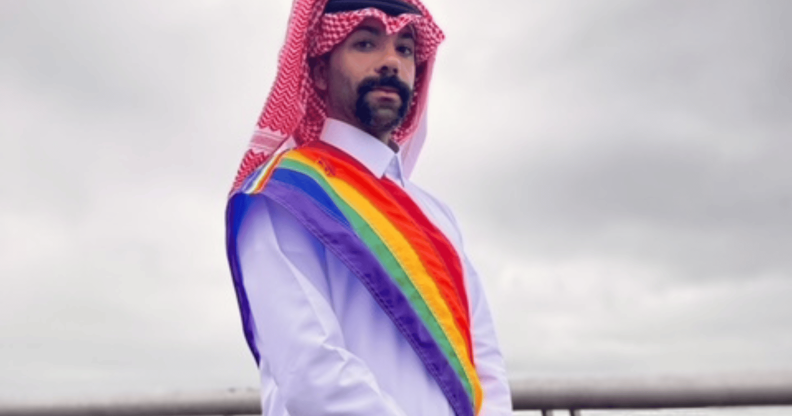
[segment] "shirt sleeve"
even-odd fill
[[[371,371],[361,359],[347,350],[338,320],[329,302],[325,257],[331,255],[292,215],[278,205],[263,198],[258,198],[244,215],[237,239],[237,248],[243,287],[249,303],[254,329],[255,344],[261,357],[260,370],[274,380],[279,398],[291,416],[326,415],[383,415],[406,416],[393,399],[380,389]]]
[[[509,415],[513,414],[510,389],[506,373],[504,360],[498,344],[494,323],[481,281],[475,270],[467,257],[463,255],[464,259],[464,267],[469,288],[468,294],[471,307],[471,317],[473,324],[472,332],[475,363],[477,372],[481,381],[484,397],[480,416],[494,416]]]

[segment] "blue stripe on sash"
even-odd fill
[[[277,168],[273,173],[271,179],[294,187],[305,193],[321,206],[329,214],[348,228],[352,228],[345,216],[322,187],[311,177],[303,173],[286,168]]]

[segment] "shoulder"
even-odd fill
[[[226,226],[230,236],[239,234],[244,224],[247,229],[251,220],[262,221],[269,221],[270,211],[266,198],[262,198],[262,194],[272,176],[273,172],[277,169],[285,155],[289,154],[293,150],[287,150],[275,155],[252,171],[242,182],[241,186],[230,195],[226,207]]]
[[[268,182],[271,178],[273,172],[282,165],[284,159],[295,153],[298,149],[289,149],[273,156],[267,161],[254,170],[243,180],[241,185],[231,197],[242,195],[254,195],[260,193],[265,187]]]
[[[301,251],[312,247],[317,254],[319,250],[318,242],[298,217],[283,204],[261,193],[257,194],[237,193],[228,202],[226,213],[226,240],[228,250],[241,250],[249,252],[281,252],[285,247],[289,247],[293,250],[299,246]]]
[[[243,229],[249,228],[260,229],[263,223],[273,222],[277,228],[303,229],[306,218],[319,209],[325,208],[327,202],[317,184],[312,179],[312,174],[321,169],[314,167],[307,167],[306,163],[312,165],[311,158],[318,151],[305,145],[282,151],[254,170],[243,180],[242,184],[229,198],[226,210],[226,225],[231,235],[237,234]]]

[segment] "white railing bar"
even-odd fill
[[[551,414],[551,409],[569,409],[579,415],[581,409],[639,409],[756,406],[792,406],[792,372],[786,373],[714,376],[677,376],[630,378],[524,379],[511,381],[515,410],[542,410],[544,414]],[[259,394],[255,389],[245,389],[199,393],[195,393],[44,402],[0,402],[0,416],[187,416],[210,415],[245,415],[260,414]]]
[[[514,408],[521,410],[560,409],[643,409],[750,406],[792,406],[792,372],[782,373],[749,374],[710,376],[676,376],[625,378],[529,379],[516,380],[512,382]]]
[[[0,416],[188,416],[211,415],[252,415],[261,414],[260,398],[257,390],[251,389],[218,391],[196,393],[185,393],[139,396],[118,397],[105,399],[73,400],[47,402],[7,403],[0,402]]]

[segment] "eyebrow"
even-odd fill
[[[411,27],[409,31],[405,31],[401,33],[400,33],[398,37],[401,38],[412,39],[410,40],[416,41],[414,31],[415,29]]]

